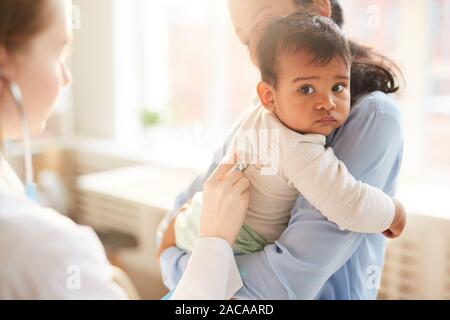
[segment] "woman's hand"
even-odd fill
[[[176,246],[175,234],[175,230],[174,230],[176,218],[176,216],[170,223],[167,228],[162,239],[160,246],[157,252],[157,257],[158,261],[161,255],[165,250]]]
[[[250,196],[250,183],[243,173],[238,171],[233,170],[234,164],[221,164],[207,181],[204,186],[204,190],[202,212],[202,216],[200,226],[200,238],[212,237],[221,238],[227,241],[231,245],[233,245],[244,222],[246,212],[249,204]]]

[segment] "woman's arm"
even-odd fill
[[[245,287],[237,295],[241,298],[314,299],[328,280],[352,257],[366,235],[340,231],[336,225],[327,221],[310,205],[304,199],[300,199],[287,229],[277,243],[267,247],[264,252],[251,256],[236,257]],[[393,195],[402,157],[403,141],[400,113],[394,104],[384,94],[374,93],[365,98],[352,112],[348,124],[337,133],[332,142],[336,154],[347,166],[350,173],[357,179],[383,190],[386,194]],[[350,291],[369,290],[366,288],[359,288],[356,279],[364,279],[368,270],[355,268],[350,276],[355,279],[347,284],[350,288],[343,288]]]
[[[276,244],[268,246],[262,253],[235,257],[244,283],[244,288],[238,293],[237,298],[252,299],[314,299],[327,280],[345,264],[359,247],[365,235],[340,231],[336,225],[328,221],[301,197],[295,209],[288,228]],[[400,114],[395,105],[384,95],[376,93],[362,99],[358,106],[353,109],[348,122],[345,127],[339,130],[332,142],[335,153],[346,165],[350,173],[357,179],[381,189],[389,195],[393,195],[400,166],[403,142]],[[161,255],[161,264],[167,285],[174,287],[186,265],[187,255],[171,247]],[[366,270],[356,270],[356,272],[365,274]]]

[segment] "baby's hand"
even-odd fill
[[[395,207],[395,216],[393,221],[389,229],[383,233],[387,238],[392,239],[398,238],[401,235],[405,228],[406,224],[406,213],[405,209],[401,203],[401,202],[396,199],[393,199]]]

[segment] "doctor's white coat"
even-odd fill
[[[103,247],[95,233],[91,228],[79,226],[69,219],[49,209],[43,208],[26,199],[23,186],[7,162],[0,156],[0,299],[127,299],[125,292],[113,282],[111,265],[108,261]],[[173,299],[229,299],[242,285],[231,249],[222,239],[202,239],[198,244],[179,287],[173,295]],[[204,262],[211,261],[210,265]]]

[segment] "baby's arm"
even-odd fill
[[[326,149],[323,145],[309,142],[295,142],[288,150],[283,159],[283,172],[290,183],[296,187],[303,196],[331,221],[337,224],[340,229],[363,233],[384,233],[389,237],[398,237],[403,230],[405,218],[405,211],[399,202],[392,199],[380,190],[356,180],[348,171],[344,163],[338,159],[331,148]]]

